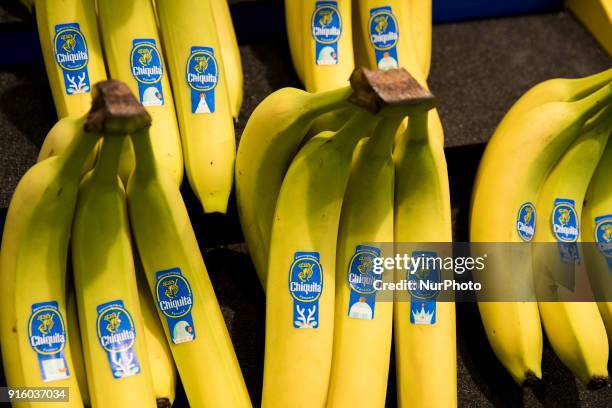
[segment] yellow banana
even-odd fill
[[[578,135],[586,121],[608,103],[612,96],[612,85],[607,85],[595,93],[575,102],[549,102],[531,109],[509,126],[497,130],[488,144],[479,167],[474,186],[471,211],[470,239],[474,242],[498,242],[502,243],[530,241],[533,237],[537,215],[534,204],[546,177],[563,153]],[[538,310],[536,302],[479,302],[479,309],[489,341],[496,355],[518,384],[530,383],[541,376],[542,337]],[[491,295],[498,291],[509,294],[517,287],[517,274],[522,274],[527,285],[519,296],[532,299],[534,291],[531,282],[531,256],[524,256],[511,259],[490,247],[490,252],[482,278],[482,284]]]
[[[410,116],[407,129],[397,141],[393,156],[396,163],[395,232],[396,251],[410,250],[409,256],[413,256],[413,251],[436,252],[437,256],[445,257],[451,255],[438,253],[444,251],[425,243],[452,242],[452,232],[450,198],[448,175],[443,147],[438,134],[430,131],[427,112]],[[454,302],[427,302],[429,318],[418,319],[414,315],[424,308],[424,304],[416,295],[410,294],[404,299],[399,298],[394,304],[394,336],[398,403],[399,407],[451,407],[457,405],[456,327]],[[406,274],[398,272],[396,280],[407,279]],[[431,274],[427,279],[442,279]]]
[[[91,87],[96,83],[107,78],[106,74],[96,18],[95,0],[35,0],[35,6],[39,37],[48,78],[57,112],[59,118],[72,115],[78,116],[87,112],[91,105]]]
[[[176,104],[176,108],[182,141],[185,164],[190,185],[207,213],[216,212],[225,213],[232,188],[235,156],[235,138],[231,108],[228,95],[228,81],[223,74],[225,70],[218,37],[216,32],[210,0],[157,0],[156,3],[171,82]]]
[[[402,118],[384,118],[369,139],[359,145],[342,204],[336,256],[336,283],[333,352],[330,380],[327,402],[328,407],[362,406],[373,407],[385,407],[392,334],[392,317],[393,307],[392,298],[377,302],[374,281],[378,279],[372,267],[373,258],[383,255],[385,249],[374,244],[393,243],[393,228],[394,166],[391,154],[395,133]],[[356,373],[367,373],[367,375],[356,375]]]
[[[574,13],[583,24],[590,30],[593,35],[600,43],[609,55],[612,55],[612,3],[608,0],[567,0],[565,6]]]
[[[37,161],[41,161],[45,159],[62,153],[71,142],[73,135],[78,134],[78,130],[83,124],[84,117],[82,115],[78,116],[68,116],[61,119],[53,126],[47,134],[39,153]],[[83,167],[82,174],[84,174],[92,168],[95,162],[96,154],[96,149],[94,149],[88,157]]]
[[[304,82],[304,73],[303,62],[304,54],[303,50],[302,33],[303,29],[302,24],[302,18],[303,0],[285,0],[284,4],[285,8],[285,23],[290,53],[294,68],[298,77],[303,84]]]
[[[331,363],[334,319],[334,292],[336,241],[342,200],[348,179],[354,147],[357,143],[378,120],[374,116],[361,109],[337,132],[324,132],[314,137],[303,146],[289,167],[278,196],[272,229],[268,269],[266,309],[266,329],[262,407],[323,407],[326,402]]]
[[[585,265],[592,288],[599,301],[597,305],[606,329],[609,344],[612,344],[612,301],[604,301],[612,299],[612,285],[610,272],[612,268],[612,255],[610,250],[612,239],[612,191],[609,178],[612,173],[612,143],[609,141],[601,158],[596,171],[591,180],[583,208],[581,224],[581,241],[586,243],[583,246]]]
[[[163,323],[165,334],[190,404],[199,407],[251,407],[249,398],[227,329],[211,283],[183,201],[178,188],[168,176],[156,166],[153,156],[152,144],[147,131],[139,131],[131,135],[136,157],[136,165],[127,187],[130,219],[138,249],[150,289],[156,301],[159,316]]]
[[[351,94],[351,87],[336,90],[311,94],[295,88],[283,88],[266,97],[252,113],[243,132],[238,149],[236,163],[236,198],[238,206],[238,212],[243,233],[262,286],[266,288],[267,262],[274,210],[285,172],[300,145],[306,137],[309,129],[315,119],[325,113],[348,107],[346,99]]]
[[[304,0],[300,14],[302,19],[300,26],[303,31],[301,37],[305,40],[297,44],[289,43],[293,46],[303,50],[302,65],[305,89],[311,92],[323,91],[337,88],[348,85],[349,78],[355,67],[353,54],[352,35],[351,0],[326,1],[316,0]]]
[[[408,11],[410,18],[405,18],[400,21],[400,29],[402,32],[410,30],[413,34],[415,41],[415,45],[420,66],[425,78],[427,78],[430,70],[432,46],[432,0],[408,0]],[[401,3],[401,0],[394,2]]]
[[[39,387],[46,386],[69,387],[69,401],[56,404],[63,407],[79,407],[83,405],[74,369],[66,325],[66,268],[70,230],[76,202],[80,172],[87,157],[101,135],[86,133],[81,128],[61,155],[45,160],[32,167],[22,178],[13,195],[5,223],[0,256],[0,307],[3,317],[0,323],[0,340],[5,376],[9,387]],[[18,407],[29,407],[31,403],[23,402],[14,405]]]
[[[93,171],[86,176],[81,184],[74,223],[72,241],[72,255],[75,285],[84,355],[92,407],[125,406],[156,406],[156,402],[148,359],[138,296],[124,188],[118,176],[118,167],[125,136],[110,135],[105,137],[97,164]]]
[[[151,115],[153,123],[151,130],[156,160],[174,179],[179,186],[183,176],[183,163],[180,138],[173,98],[163,57],[163,50],[161,46],[152,4],[150,0],[98,0],[98,11],[101,37],[107,66],[111,77],[125,82]],[[126,143],[122,155],[120,174],[123,182],[127,183],[134,161],[133,150],[130,143]]]
[[[239,115],[243,99],[243,74],[240,53],[227,0],[211,0],[212,8],[218,34],[220,49],[224,64],[224,74],[227,80],[227,86],[230,104],[233,118],[237,120]]]
[[[582,205],[589,183],[612,130],[612,110],[608,109],[575,140],[547,178],[536,202],[536,206],[545,224],[536,229],[533,241],[536,243],[533,250],[533,270],[538,298],[546,300],[538,303],[542,323],[551,346],[563,363],[573,371],[580,380],[590,388],[599,388],[607,384],[608,341],[603,323],[595,302],[561,302],[564,290],[555,276],[565,270],[573,270],[573,264],[581,264],[578,243]],[[536,244],[558,242],[559,249],[549,244]],[[557,301],[550,301],[558,295]]]

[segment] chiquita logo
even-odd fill
[[[603,255],[609,258],[612,258],[612,214],[595,218],[596,227],[595,225],[595,238],[599,248]]]
[[[535,207],[532,203],[528,202],[523,204],[519,209],[517,217],[516,226],[517,232],[521,239],[528,242],[531,241],[535,233],[536,223],[536,211]]]
[[[396,46],[399,39],[399,34],[397,20],[389,8],[381,8],[381,9],[371,14],[369,22],[370,36],[370,40],[375,49],[380,50],[388,50]]]
[[[161,82],[163,75],[163,69],[160,55],[154,39],[137,39],[133,41],[133,47],[130,60],[132,74],[138,83],[140,100],[144,106],[159,106],[164,104],[161,86]]]
[[[191,286],[179,268],[174,268],[156,273],[157,278],[156,293],[158,308],[165,317],[168,325],[168,329],[174,344],[178,344],[191,341],[195,339],[195,333],[193,321],[191,313],[194,303],[194,299]]]
[[[439,290],[435,289],[428,289],[428,286],[440,282],[441,277],[439,269],[434,266],[430,268],[423,266],[414,273],[407,271],[406,279],[416,281],[417,283],[414,289],[409,290],[410,298],[410,322],[413,324],[435,324],[436,320],[436,311],[437,307],[436,300]],[[419,258],[426,259],[436,258],[439,256],[434,252],[422,252],[416,251],[411,254],[413,259]]]
[[[214,90],[219,80],[219,76],[218,65],[214,55],[213,49],[209,47],[192,47],[190,56],[187,61],[186,74],[186,78],[188,85],[191,89],[192,109],[192,113],[197,114],[215,112],[215,95]]]
[[[127,377],[138,374],[141,371],[134,347],[136,340],[136,332],[133,319],[121,300],[115,300],[98,306],[97,311],[98,315],[96,324],[98,339],[101,346],[107,355],[113,377],[117,379]]]
[[[376,278],[373,269],[374,259],[380,257],[380,248],[358,245],[350,261],[348,271],[348,283],[350,291],[348,315],[352,318],[367,320],[373,320],[376,300],[376,290],[374,286]]]
[[[322,267],[319,261],[319,254],[314,252],[296,252],[294,260],[290,267],[289,276],[289,291],[294,300],[294,328],[307,328],[311,329],[318,327],[318,302],[323,290],[323,282]]]
[[[333,65],[338,63],[338,55],[337,42],[339,41],[342,31],[342,21],[341,16],[335,1],[321,1],[316,3],[315,8],[311,20],[311,29],[312,35],[316,43],[316,61],[317,65]]]
[[[89,92],[90,86],[87,68],[89,57],[87,45],[85,38],[80,29],[79,24],[75,23],[61,24],[55,27],[54,50],[56,61],[63,72],[66,92],[69,95]]]
[[[66,334],[64,321],[58,310],[52,307],[43,307],[33,312],[30,318],[29,325],[29,335],[31,347],[39,354],[54,354],[58,353],[64,349],[66,342]]]
[[[579,227],[575,208],[575,204],[573,200],[557,199],[556,198],[551,217],[553,233],[557,240],[563,242],[575,242],[578,240],[579,232]]]

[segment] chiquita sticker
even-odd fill
[[[132,74],[136,81],[137,81],[140,101],[143,106],[160,106],[164,104],[162,85],[163,69],[160,54],[158,50],[154,39],[134,39],[130,60]]]
[[[373,247],[358,245],[350,262],[348,272],[348,284],[350,289],[350,293],[348,315],[351,318],[367,320],[373,320],[376,301],[376,291],[374,284],[376,277],[373,272],[374,259],[380,257],[381,249]]]
[[[517,232],[520,238],[524,241],[528,242],[532,240],[535,233],[536,223],[536,211],[535,206],[530,202],[522,204],[518,211],[516,225]]]
[[[420,282],[429,282],[430,284],[440,282],[440,270],[436,268],[435,262],[432,266],[426,259],[438,258],[436,252],[422,252],[416,251],[412,253],[412,258],[415,259],[420,257],[423,261],[420,268],[414,273],[407,272],[407,279],[418,282],[414,289],[408,291],[411,297],[410,302],[410,323],[415,324],[431,325],[436,323],[436,297],[439,291],[421,287]]]
[[[156,293],[157,303],[160,311],[166,318],[168,330],[174,344],[179,344],[195,340],[195,331],[191,313],[193,306],[193,295],[191,287],[188,281],[182,274],[180,268],[173,268],[168,270],[160,271],[156,273]]]
[[[193,114],[215,113],[215,88],[219,80],[219,71],[217,62],[214,55],[214,50],[209,47],[192,47],[187,63],[186,81],[191,90],[191,110]]]
[[[320,256],[318,252],[296,252],[294,256],[294,260],[290,267],[289,274],[289,292],[293,299],[293,327],[301,329],[316,329],[319,325],[318,317],[319,315],[319,299],[322,293],[323,287],[323,280],[322,267],[320,263]]]
[[[369,29],[370,41],[374,49],[375,57],[378,68],[384,70],[398,68],[399,65],[396,46],[399,40],[399,30],[397,20],[390,6],[383,7],[373,8],[370,11],[370,17],[368,25]]]
[[[317,1],[311,19],[311,24],[312,36],[315,42],[316,65],[333,65],[338,64],[338,42],[342,33],[342,18],[335,1]]]
[[[39,367],[43,382],[50,382],[65,379],[69,377],[69,371],[64,353],[67,338],[64,320],[58,308],[57,302],[52,301],[33,304],[31,308],[31,313],[28,325],[28,333],[30,345],[38,357]]]
[[[125,308],[122,300],[115,300],[97,306],[97,319],[96,324],[98,339],[101,347],[107,354],[113,378],[118,379],[129,377],[140,373],[140,367],[135,348],[136,334],[134,322],[130,314]]]
[[[579,237],[579,222],[576,211],[574,200],[560,198],[556,198],[554,204],[551,216],[551,226],[553,234],[557,240],[560,256],[563,262],[568,263],[579,263],[580,259],[577,242]]]
[[[87,66],[89,58],[87,43],[78,23],[71,23],[67,24],[60,24],[55,26],[54,48],[55,58],[58,65],[63,71],[65,90],[68,95],[86,93],[90,91],[90,83]]]
[[[597,243],[599,251],[605,256],[607,261],[609,270],[612,272],[612,214],[595,217],[595,240]]]

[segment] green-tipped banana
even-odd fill
[[[497,130],[487,146],[480,164],[474,186],[471,213],[470,238],[472,242],[495,242],[504,243],[530,241],[533,237],[537,213],[534,204],[548,174],[568,147],[579,134],[588,119],[607,105],[612,97],[612,83],[590,95],[575,102],[549,102],[531,109],[512,123]],[[519,384],[528,383],[541,376],[542,337],[537,303],[533,302],[480,302],[479,307],[484,326],[490,343],[498,358]],[[507,259],[503,251],[490,251],[485,270],[482,275],[482,284],[490,294],[500,291],[510,296],[516,288],[517,273],[523,274],[524,282],[531,282],[531,256],[525,256],[515,259]],[[525,296],[525,300],[531,300],[534,292],[533,287],[527,283],[518,296]]]
[[[236,160],[236,196],[240,220],[243,232],[250,254],[263,287],[266,288],[267,261],[273,216],[278,194],[286,171],[292,159],[306,136],[311,125],[316,118],[325,113],[349,106],[346,99],[352,91],[348,87],[337,90],[313,94],[294,88],[284,88],[275,92],[262,101],[252,114],[241,137]]]
[[[391,301],[377,301],[373,279],[378,279],[372,268],[373,258],[386,253],[387,246],[375,245],[393,242],[393,207],[395,170],[391,153],[396,131],[402,118],[386,118],[381,121],[371,137],[359,145],[342,204],[336,256],[336,281],[333,354],[327,406],[356,406],[383,407],[385,403],[391,346],[393,305]],[[392,279],[392,274],[385,274],[382,279]],[[354,373],[369,373],[360,377]]]
[[[93,171],[86,176],[81,184],[74,223],[72,241],[72,256],[83,351],[92,405],[96,407],[115,406],[144,406],[155,407],[156,403],[147,353],[137,287],[124,188],[118,176],[119,161],[126,137],[113,135],[105,137],[97,164]]]

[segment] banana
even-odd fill
[[[593,291],[599,300],[597,304],[607,332],[608,342],[612,346],[612,301],[605,301],[612,299],[612,285],[610,274],[612,267],[612,255],[610,250],[612,239],[610,227],[612,220],[612,191],[610,184],[609,176],[612,172],[612,142],[609,141],[601,158],[596,171],[591,180],[587,193],[582,213],[581,226],[581,241],[586,243],[582,246],[584,253],[584,262]]]
[[[169,172],[180,187],[183,175],[183,162],[180,137],[173,98],[168,77],[165,73],[165,66],[153,8],[151,0],[98,0],[98,11],[100,30],[106,63],[111,77],[125,82],[136,95],[152,117],[153,125],[151,129],[156,160],[160,162],[161,167]],[[133,150],[130,143],[126,143],[122,155],[120,175],[125,185],[133,166]]]
[[[449,184],[445,156],[439,135],[430,131],[427,113],[420,113],[410,117],[407,130],[401,135],[394,150],[394,159],[396,164],[395,217],[395,244],[412,252],[406,255],[413,256],[413,251],[437,251],[437,256],[450,257],[451,253],[441,254],[445,249],[425,243],[452,242],[452,228]],[[410,294],[403,300],[394,301],[394,336],[398,403],[399,407],[457,407],[456,324],[454,303],[446,301],[428,303],[428,313],[433,313],[434,319],[420,321],[413,316],[415,310],[425,310],[418,307],[421,302]],[[396,280],[407,279],[406,275],[398,272]]]
[[[215,27],[210,0],[157,0],[156,3],[171,82],[175,100],[187,174],[191,186],[207,213],[217,212],[225,213],[232,188],[235,156],[235,137],[228,91],[228,81],[223,74],[225,70],[219,42]]]
[[[331,407],[355,406],[384,407],[385,403],[391,346],[393,302],[389,301],[377,301],[373,280],[375,276],[371,266],[373,258],[381,255],[385,250],[375,243],[393,243],[394,166],[391,154],[395,133],[402,118],[384,118],[369,139],[358,146],[342,205],[338,235],[336,262],[336,278],[334,330],[332,362],[327,405]],[[356,373],[367,373],[367,375],[356,375]]]
[[[147,130],[131,133],[136,157],[136,165],[129,181],[127,190],[130,219],[138,249],[150,289],[156,301],[159,315],[175,362],[190,405],[200,407],[247,407],[251,406],[246,388],[235,353],[184,204],[179,191],[172,179],[157,167],[153,155],[152,145]]]
[[[301,12],[302,19],[300,26],[302,33],[301,37],[305,40],[297,44],[289,44],[300,48],[304,54],[301,62],[303,71],[305,89],[310,92],[316,92],[334,89],[348,85],[349,78],[355,67],[352,42],[351,0],[328,1],[314,0],[304,0]]]
[[[608,343],[604,325],[595,302],[561,302],[563,288],[554,277],[564,270],[574,270],[568,264],[581,263],[578,244],[582,205],[588,185],[606,145],[612,126],[612,110],[608,109],[577,138],[553,169],[543,186],[536,202],[536,207],[544,220],[549,221],[550,225],[542,225],[536,229],[533,239],[533,270],[538,298],[542,300],[549,300],[559,295],[558,301],[542,301],[538,303],[542,324],[552,348],[564,364],[571,369],[578,378],[590,388],[599,388],[605,385],[607,381]],[[559,242],[560,248],[547,244],[536,244]],[[567,250],[571,255],[561,255],[561,248]]]
[[[221,55],[224,62],[224,74],[227,79],[227,86],[230,104],[234,120],[238,119],[243,99],[243,74],[240,53],[227,0],[211,0],[212,8],[218,35]]]
[[[55,106],[59,118],[72,115],[78,116],[86,113],[91,105],[91,88],[94,83],[106,79],[106,74],[96,19],[95,0],[35,0],[35,9],[39,35],[43,56]]]
[[[578,135],[584,123],[612,99],[612,83],[588,96],[575,102],[549,102],[531,109],[509,126],[497,130],[489,142],[482,158],[475,180],[471,207],[470,238],[472,242],[514,242],[531,241],[537,215],[534,205],[546,177],[563,153]],[[536,302],[479,302],[479,308],[487,336],[495,354],[518,384],[528,384],[541,377],[542,336],[538,310]],[[489,245],[490,254],[482,278],[482,284],[490,294],[498,291],[509,293],[517,288],[517,274],[522,273],[526,286],[518,296],[532,296],[534,292],[531,282],[531,256],[523,256],[509,259],[502,251],[497,252]]]
[[[85,177],[81,184],[73,228],[72,253],[74,276],[85,362],[92,406],[96,407],[119,406],[156,406],[156,402],[148,359],[138,296],[125,197],[125,192],[117,173],[122,149],[126,140],[125,136],[109,135],[104,138],[100,155],[94,170]]]
[[[55,156],[62,153],[72,141],[72,136],[78,133],[78,129],[83,126],[84,116],[80,115],[81,116],[70,116],[60,119],[50,130],[47,134],[39,153],[37,161],[39,162],[47,158]],[[88,157],[83,167],[82,172],[83,175],[93,168],[96,156],[96,149],[94,149]]]
[[[349,86],[341,89],[311,94],[295,88],[283,88],[266,97],[256,108],[251,115],[241,137],[236,160],[236,196],[239,217],[243,233],[262,286],[266,289],[267,261],[274,211],[277,199],[285,173],[314,120],[322,114],[349,107],[346,100],[352,91]]]
[[[86,159],[101,135],[79,130],[62,155],[45,160],[32,167],[20,181],[11,200],[5,224],[0,255],[0,307],[3,317],[0,323],[0,339],[5,376],[9,387],[39,387],[46,386],[69,387],[69,401],[56,404],[63,407],[79,407],[83,404],[74,370],[66,326],[66,264],[70,231],[77,195],[80,173]],[[25,402],[14,405],[25,407],[33,405]]]
[[[272,229],[268,269],[266,309],[266,329],[262,407],[323,407],[326,401],[331,365],[334,317],[334,289],[336,242],[342,200],[348,179],[355,145],[379,119],[361,109],[337,132],[325,132],[314,137],[303,146],[290,165],[278,196]],[[289,291],[287,287],[287,273],[289,273]]]
[[[71,346],[74,370],[81,396],[84,406],[91,406],[89,395],[85,365],[82,346],[76,301],[74,290],[70,289],[67,292],[67,300],[66,304],[67,310],[67,314],[68,340]]]
[[[290,52],[291,57],[295,71],[300,81],[304,83],[303,53],[302,31],[302,18],[303,0],[284,0],[285,12],[285,24]]]
[[[164,408],[171,407],[175,400],[177,370],[159,318],[157,314],[155,303],[152,297],[139,259],[136,255],[134,261],[136,269],[136,274],[140,306],[143,322],[143,329],[150,368],[158,408]]]
[[[425,78],[427,78],[430,70],[431,61],[432,39],[432,0],[408,0],[408,7],[409,19],[405,18],[400,21],[400,32],[412,31],[414,37],[418,60]]]

